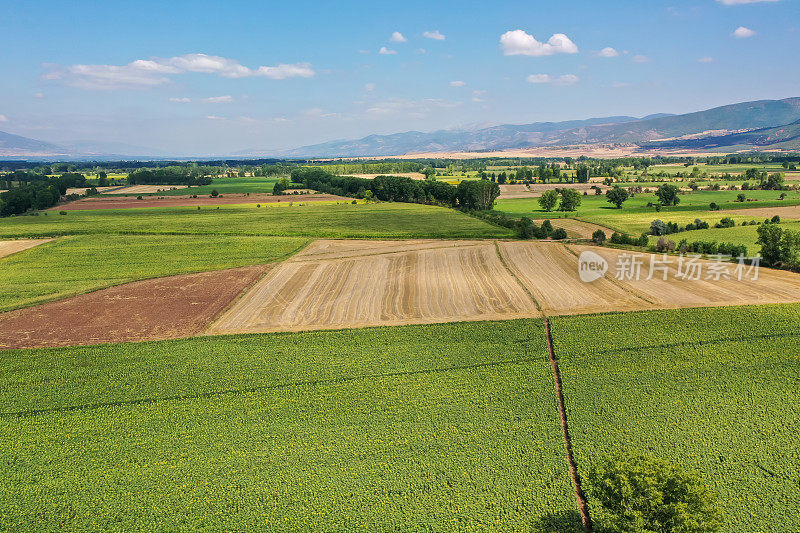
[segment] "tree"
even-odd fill
[[[528,217],[522,217],[518,222],[516,228],[517,236],[521,239],[531,239],[535,234],[537,229],[535,225],[532,220]]]
[[[589,166],[582,164],[578,166],[576,172],[576,180],[580,183],[587,183],[589,180]]]
[[[558,200],[558,192],[552,189],[550,190],[544,191],[538,201],[540,205],[544,210],[548,212],[552,211],[556,204]]]
[[[289,179],[285,178],[281,178],[273,187],[273,195],[280,195],[284,193],[282,192],[289,187],[290,183]]]
[[[606,192],[607,200],[610,204],[611,203],[617,207],[615,208],[621,209],[622,205],[629,197],[629,192],[621,187],[616,186]]]
[[[783,229],[777,224],[770,223],[768,224],[761,224],[757,229],[758,238],[756,243],[761,245],[761,249],[760,254],[767,265],[792,267],[797,266],[800,262],[800,232],[796,232]]]
[[[679,190],[678,186],[666,183],[660,186],[656,191],[656,195],[659,199],[662,205],[667,206],[678,205],[680,201],[678,196]]]
[[[593,508],[593,517],[606,531],[624,533],[711,533],[719,530],[723,524],[723,516],[717,494],[705,485],[697,473],[684,470],[675,463],[646,454],[634,455],[608,459],[591,469],[587,476],[588,492],[591,498],[599,502],[599,508]]]
[[[595,244],[600,245],[604,243],[606,239],[606,235],[604,231],[600,229],[597,229],[592,235],[592,240]]]
[[[580,193],[573,189],[564,188],[561,192],[561,198],[559,206],[559,211],[575,211],[581,205],[582,197]]]

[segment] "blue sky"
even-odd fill
[[[800,96],[800,0],[562,1],[359,2],[152,1],[119,2],[21,1],[0,0],[0,26],[3,36],[0,63],[0,130],[54,142],[93,140],[122,142],[182,155],[226,154],[247,149],[280,149],[335,139],[412,130],[426,131],[472,124],[552,121],[624,114],[638,116],[659,112],[683,113],[739,101]]]

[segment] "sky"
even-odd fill
[[[99,2],[0,0],[0,130],[60,144],[79,141],[120,142],[167,154],[191,156],[226,155],[251,150],[267,152],[327,141],[414,130],[421,131],[497,124],[568,120],[618,115],[642,116],[661,112],[684,113],[742,101],[800,96],[800,0],[616,0],[404,2],[322,1],[139,1]]]

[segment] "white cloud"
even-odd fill
[[[438,29],[434,31],[427,31],[423,32],[423,36],[430,39],[437,40],[444,40],[446,39],[445,35],[441,34]]]
[[[205,103],[231,103],[235,100],[232,96],[228,95],[212,97],[203,98],[205,99],[201,100]]]
[[[633,56],[632,61],[636,63],[646,63],[650,62],[650,58],[648,56],[640,54],[638,54]]]
[[[387,47],[383,46],[382,46],[379,51],[378,53],[382,55],[393,55],[397,54],[397,51],[395,50],[388,49]]]
[[[700,63],[711,63],[715,60],[711,57],[702,57],[698,59],[699,64]]]
[[[206,118],[210,120],[225,120],[225,118],[220,116],[214,115],[208,115]]]
[[[597,55],[600,57],[607,58],[612,58],[617,57],[619,56],[619,52],[615,49],[611,47],[606,47],[599,51]]]
[[[187,97],[172,97],[168,99],[170,102],[179,103],[187,103],[191,102],[191,99]]]
[[[8,118],[5,115],[1,114],[0,115],[0,122],[8,122]]]
[[[40,99],[44,98],[46,96],[43,93],[39,92],[37,93],[35,93],[34,96],[35,98]]]
[[[500,44],[503,51],[504,55],[509,56],[513,55],[544,56],[552,55],[558,53],[574,54],[578,52],[578,47],[564,34],[555,34],[545,43],[537,41],[533,36],[528,34],[524,30],[519,30],[508,31],[500,37]]]
[[[371,82],[366,84],[365,84],[364,88],[366,91],[370,91],[370,92],[375,90],[377,86],[376,83]]]
[[[758,33],[751,29],[747,28],[743,26],[740,26],[734,31],[732,35],[737,38],[749,38],[754,36]]]
[[[717,2],[727,6],[736,5],[749,4],[767,2],[776,2],[780,0],[717,0]]]
[[[463,87],[467,85],[466,82],[460,80],[457,80],[449,82],[449,85],[452,87]]]
[[[487,92],[486,90],[474,90],[472,93],[472,102],[479,103],[485,102],[486,101],[484,97],[486,96]]]
[[[160,58],[145,60],[139,59],[125,65],[85,65],[81,64],[65,66],[45,64],[49,71],[43,75],[43,79],[59,81],[71,86],[90,89],[148,88],[170,82],[169,76],[186,73],[200,73],[211,74],[229,78],[264,77],[275,79],[284,79],[294,77],[312,77],[316,74],[309,63],[281,64],[274,66],[262,66],[252,69],[241,64],[235,60],[218,56],[195,53],[167,58]]]
[[[400,32],[396,31],[394,32],[393,32],[390,38],[390,41],[400,43],[407,42],[407,39]]]
[[[575,75],[569,74],[553,77],[548,74],[533,74],[527,77],[527,82],[535,84],[551,84],[563,86],[573,85],[579,81],[579,77]]]

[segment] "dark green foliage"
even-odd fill
[[[719,530],[723,524],[723,516],[717,494],[708,488],[697,473],[686,471],[677,464],[645,453],[608,459],[591,469],[587,476],[588,492],[600,506],[592,508],[593,518],[609,532],[628,533],[711,533]]]
[[[540,205],[544,210],[548,212],[552,211],[555,207],[558,201],[558,192],[555,190],[548,190],[544,191],[538,201]]]
[[[626,189],[616,186],[607,191],[606,194],[608,202],[612,204],[619,209],[623,206],[622,205],[629,197],[629,193]]]
[[[198,185],[207,185],[212,183],[212,178],[208,176],[202,175],[203,169],[199,167],[168,166],[168,167],[150,169],[146,168],[136,170],[128,174],[127,180],[129,185],[178,185],[180,184],[193,186]]]
[[[555,240],[559,240],[566,239],[568,236],[566,231],[562,228],[556,228],[552,233],[551,238]]]
[[[582,199],[581,195],[577,190],[565,188],[560,191],[561,197],[559,205],[559,211],[575,211],[581,205]]]
[[[663,183],[657,190],[655,194],[659,199],[662,205],[667,206],[678,205],[680,201],[678,196],[679,192],[679,188],[673,184]]]
[[[595,244],[600,245],[602,245],[605,241],[607,237],[604,231],[600,229],[597,229],[592,235],[592,240]]]
[[[800,232],[792,231],[784,229],[776,224],[762,224],[757,229],[758,238],[757,243],[761,245],[761,249],[760,253],[765,264],[776,267],[793,268],[800,266]]]

